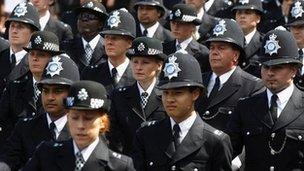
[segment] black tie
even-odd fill
[[[13,69],[15,67],[16,63],[16,58],[15,54],[12,54],[11,57],[11,69]]]
[[[178,124],[175,124],[173,127],[173,136],[174,140],[173,138],[174,142],[175,149],[176,151],[180,143],[179,139],[180,137],[180,132],[181,130]]]
[[[56,126],[54,122],[51,122],[50,125],[50,130],[53,140],[56,140],[56,133],[55,132]]]
[[[300,61],[302,61],[303,57],[303,51],[304,50],[300,49],[298,51]]]
[[[144,29],[143,34],[143,36],[147,36],[148,32],[147,29]]]
[[[209,99],[213,99],[216,95],[218,92],[220,85],[220,80],[218,76],[217,76],[215,80],[215,83],[212,89],[212,90],[209,95]]]
[[[271,98],[270,111],[272,118],[273,122],[275,123],[277,120],[277,114],[278,106],[276,101],[277,101],[278,96],[275,94],[273,94]]]
[[[117,78],[117,69],[116,68],[112,68],[111,73],[112,73],[112,77],[114,85],[116,85],[118,81]]]

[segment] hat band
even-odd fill
[[[56,44],[48,42],[44,42],[43,45],[42,50],[51,51],[59,51],[59,46]],[[31,49],[33,48],[32,43],[31,41],[28,45],[28,48]]]
[[[149,48],[148,49],[147,54],[150,55],[156,55],[164,53],[163,52],[157,49]],[[131,49],[131,51],[134,55],[135,53],[135,49]],[[140,50],[139,52],[141,52]]]
[[[182,17],[182,21],[189,22],[191,22],[197,19],[197,17],[196,16],[184,15]]]

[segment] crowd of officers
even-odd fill
[[[70,26],[52,17],[49,11],[49,0],[31,0],[17,5],[5,23],[8,40],[0,38],[0,171],[21,170],[30,171],[79,170],[156,171],[227,171],[231,170],[266,171],[304,171],[304,70],[303,65],[304,31],[304,0],[289,1],[289,10],[281,10],[281,4],[287,4],[286,0],[261,1],[257,0],[214,1],[212,7],[205,8],[206,0],[189,0],[174,5],[169,10],[164,7],[162,0],[139,0],[134,3],[134,14],[123,8],[113,10],[108,13],[101,2],[94,0],[87,0],[72,12],[76,19],[76,31],[72,31]]]

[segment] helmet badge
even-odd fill
[[[268,53],[269,55],[276,54],[278,53],[278,49],[282,48],[279,46],[279,42],[276,40],[274,40],[278,37],[276,36],[278,35],[272,34],[269,36],[269,40],[267,40],[265,46],[264,45],[265,51],[265,53]]]
[[[175,62],[177,58],[178,57],[175,57],[174,55],[168,58],[169,62],[165,64],[165,66],[163,70],[164,72],[164,76],[169,78],[170,81],[172,79],[170,78],[176,77],[178,76],[178,72],[179,72],[182,70],[179,68],[179,64]]]
[[[54,58],[53,56],[52,61],[50,61],[46,69],[47,69],[47,74],[51,75],[52,78],[55,75],[60,75],[60,71],[64,70],[63,69],[62,64],[62,62],[59,62],[61,58],[58,56],[55,57]]]

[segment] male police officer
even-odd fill
[[[215,129],[203,121],[194,109],[194,103],[201,93],[204,93],[204,88],[200,74],[200,67],[196,59],[191,55],[178,52],[167,57],[162,71],[160,75],[158,87],[163,90],[162,97],[162,101],[166,111],[170,118],[165,119],[158,122],[153,122],[144,127],[140,128],[136,135],[134,147],[135,148],[133,157],[136,169],[141,171],[150,170],[166,171],[171,170],[231,170],[230,164],[231,160],[231,147],[229,137],[224,133]]]
[[[72,83],[79,80],[79,73],[76,64],[69,58],[60,54],[59,56],[53,56],[44,71],[41,81],[38,82],[38,86],[41,91],[42,101],[43,107],[46,112],[32,119],[28,118],[19,121],[15,127],[11,135],[4,146],[4,152],[1,156],[1,161],[6,163],[13,170],[17,170],[23,167],[27,161],[32,155],[37,145],[39,145],[42,141],[55,140],[60,140],[58,141],[67,140],[70,136],[66,124],[67,119],[66,115],[66,111],[63,104],[63,99],[67,97],[69,88]]]
[[[294,86],[293,79],[298,69],[302,64],[298,59],[298,52],[296,43],[291,33],[287,31],[278,30],[274,30],[267,33],[264,38],[262,45],[263,49],[260,59],[262,63],[261,76],[267,90],[261,93],[251,97],[243,99],[239,101],[235,111],[232,115],[231,121],[229,125],[229,132],[233,146],[234,151],[234,155],[238,155],[242,150],[244,144],[246,153],[245,164],[245,170],[303,170],[304,166],[304,159],[303,155],[304,151],[303,135],[304,109],[304,93]]]
[[[124,9],[118,9],[120,10],[115,10],[110,13],[108,18],[107,23],[102,33],[105,39],[105,45],[106,55],[108,58],[108,60],[98,65],[85,68],[81,75],[81,79],[86,80],[90,80],[98,82],[102,84],[106,87],[108,93],[111,94],[112,90],[115,88],[131,85],[135,82],[134,77],[133,79],[131,68],[129,64],[129,60],[126,56],[127,51],[132,46],[132,41],[135,37],[136,32],[136,28],[135,21],[132,15]]]

